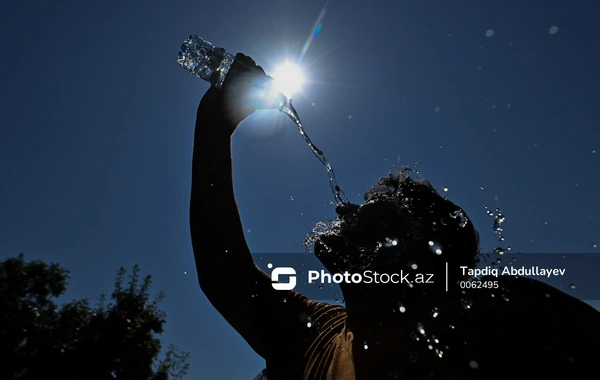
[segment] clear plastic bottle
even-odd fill
[[[198,77],[207,81],[218,88],[222,88],[229,80],[247,69],[243,63],[235,59],[233,55],[205,40],[195,35],[190,35],[182,44],[179,52],[177,61],[181,67]],[[276,108],[283,112],[287,111],[290,103],[288,99],[272,85],[268,85],[263,87],[257,95],[258,100],[262,103],[258,108]],[[271,83],[271,78],[265,76],[265,83]]]

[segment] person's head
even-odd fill
[[[398,172],[379,179],[378,184],[369,189],[364,196],[365,202],[361,205],[347,203],[337,207],[338,218],[332,222],[330,228],[313,239],[315,254],[330,273],[346,272],[356,273],[368,270],[384,273],[412,272],[443,274],[447,264],[455,275],[459,266],[475,267],[479,261],[479,236],[464,210],[439,194],[428,181],[411,179],[409,169],[403,169]]]

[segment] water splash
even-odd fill
[[[504,241],[504,237],[502,233],[503,231],[503,223],[504,223],[506,219],[502,212],[499,208],[496,208],[496,215],[494,219],[493,227],[494,233],[498,234],[499,241]]]
[[[306,133],[297,113],[292,105],[290,100],[287,105],[283,106],[281,110],[283,112],[296,124],[301,135],[309,146],[313,153],[325,167],[328,173],[330,186],[337,205],[350,203],[345,193],[340,188],[337,182],[335,174],[332,166],[327,159],[324,154],[310,139]]]
[[[306,236],[304,243],[306,254],[308,255],[313,245],[319,237],[329,231],[337,225],[340,221],[334,220],[328,223],[320,222],[316,223],[311,232],[311,233]]]
[[[462,210],[458,209],[460,210],[456,210],[450,214],[450,217],[454,219],[460,218],[459,224],[459,228],[460,226],[461,228],[466,226],[468,222],[468,219]]]

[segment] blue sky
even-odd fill
[[[265,364],[210,306],[197,285],[188,224],[192,141],[197,104],[209,85],[181,69],[175,61],[180,44],[190,33],[199,35],[231,52],[251,55],[269,74],[284,60],[297,58],[326,2],[322,1],[258,1],[251,2],[145,1],[110,3],[97,1],[9,2],[0,14],[1,67],[0,138],[0,259],[24,252],[26,258],[58,262],[72,271],[71,287],[66,298],[92,297],[111,291],[117,267],[140,264],[142,271],[153,275],[155,289],[167,292],[163,306],[169,316],[164,339],[191,353],[190,379],[251,379]],[[599,114],[600,84],[597,16],[600,6],[593,1],[349,1],[331,0],[321,21],[322,28],[301,62],[307,81],[293,102],[313,142],[324,151],[336,171],[340,186],[354,202],[381,176],[404,165],[413,166],[469,214],[481,234],[484,252],[499,245],[485,208],[500,208],[507,218],[504,227],[505,243],[515,252],[600,254],[593,244],[600,242]],[[235,188],[248,243],[253,253],[303,252],[303,240],[315,222],[328,220],[334,216],[326,173],[289,120],[275,111],[259,111],[243,123],[234,136]]]

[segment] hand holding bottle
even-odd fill
[[[267,75],[261,67],[257,65],[253,59],[239,52],[235,57],[234,62],[229,70],[224,84],[221,89],[214,85],[207,91],[203,98],[201,106],[210,104],[211,110],[222,112],[226,115],[229,122],[236,126],[258,109],[277,109],[287,100],[283,95],[277,92],[273,83],[273,78]]]

